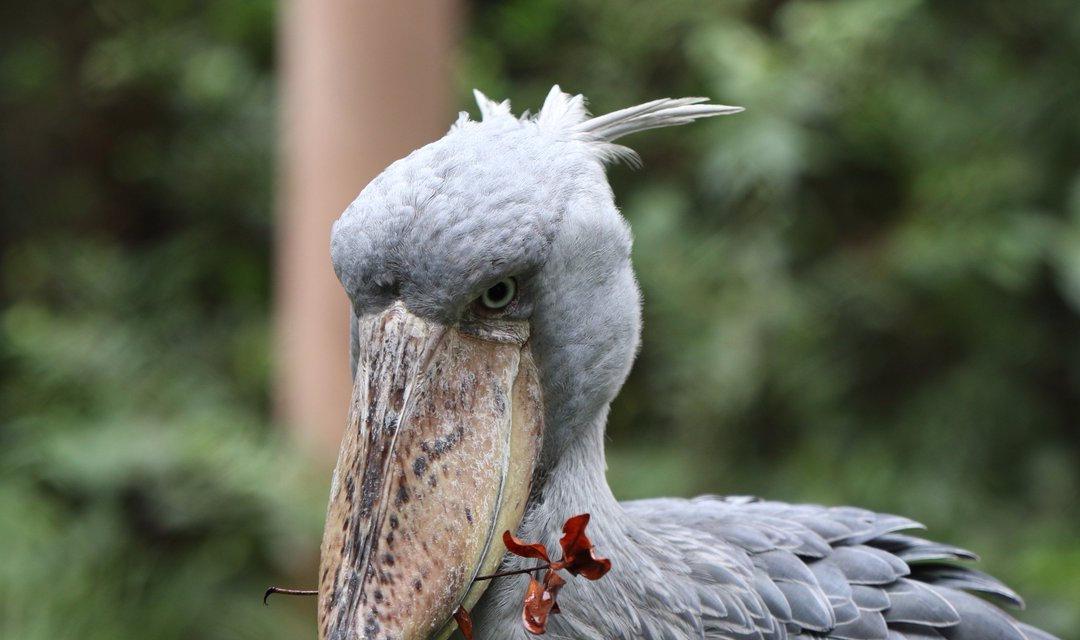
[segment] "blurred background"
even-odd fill
[[[702,95],[748,108],[744,114],[628,138],[647,166],[609,170],[618,201],[635,230],[635,259],[646,303],[643,351],[610,420],[609,477],[618,497],[746,492],[783,500],[847,503],[908,515],[930,526],[933,537],[980,551],[983,569],[999,576],[1029,599],[1022,619],[1074,640],[1080,616],[1080,6],[1071,0],[1026,2],[603,0],[276,3],[266,0],[101,0],[3,4],[0,13],[0,637],[15,639],[206,639],[314,637],[314,601],[283,598],[261,606],[266,585],[313,586],[329,473],[345,410],[345,299],[332,280],[327,249],[329,223],[383,165],[444,132],[460,109],[472,110],[471,87],[535,111],[552,83],[587,95],[596,114],[664,96]]]

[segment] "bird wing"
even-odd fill
[[[969,594],[973,591],[1022,608],[1022,598],[998,580],[960,563],[977,559],[973,553],[957,547],[928,540],[908,533],[923,526],[909,519],[855,508],[779,503],[744,497],[705,496],[694,499],[655,499],[623,503],[628,514],[664,529],[674,525],[699,534],[700,544],[730,546],[744,553],[752,566],[752,578],[733,588],[732,580],[703,585],[702,589],[739,588],[766,606],[772,620],[756,619],[756,632],[748,635],[763,638],[826,638],[842,640],[1056,640],[1052,635],[1018,622],[987,601]],[[719,628],[717,622],[705,625]]]

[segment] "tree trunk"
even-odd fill
[[[302,444],[320,458],[332,461],[344,424],[351,385],[348,362],[348,301],[333,272],[328,249],[331,224],[362,188],[389,163],[444,133],[452,120],[452,67],[459,9],[458,0],[295,0],[283,3],[281,21],[282,64],[280,178],[276,273],[276,405],[279,419],[289,426]]]

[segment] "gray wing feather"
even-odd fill
[[[882,615],[878,612],[866,610],[860,610],[860,615],[853,621],[838,625],[829,632],[829,637],[845,640],[888,640],[888,630],[886,621]]]
[[[857,620],[862,615],[864,611],[869,611],[872,613],[878,613],[873,611],[859,609],[852,600],[840,601],[836,601],[830,600],[830,604],[832,605],[836,619],[837,628]]]
[[[834,548],[833,553],[828,557],[829,561],[837,567],[851,583],[866,585],[883,585],[892,583],[909,573],[907,565],[897,559],[898,563],[886,558],[889,554],[866,546],[841,546]]]
[[[791,621],[797,624],[800,628],[813,631],[826,632],[835,626],[835,615],[832,608],[819,589],[814,588],[807,584],[777,580],[776,585],[788,601],[792,611]]]
[[[759,594],[771,613],[782,621],[787,622],[792,620],[792,611],[789,602],[773,580],[763,570],[755,569],[753,586]]]
[[[853,536],[844,542],[851,544],[861,544],[866,542],[894,532],[915,529],[925,529],[924,525],[913,520],[899,516],[884,514],[877,514],[872,512],[864,511],[865,516],[873,519],[869,530]]]
[[[911,519],[854,508],[783,504],[742,497],[705,496],[691,500],[659,499],[625,503],[628,513],[646,521],[663,522],[706,534],[714,554],[694,563],[693,574],[702,576],[701,600],[704,638],[762,638],[872,640],[1058,640],[1048,633],[1019,623],[989,603],[964,592],[971,591],[997,596],[1021,607],[1019,595],[991,576],[954,563],[978,559],[971,551],[900,532],[924,527]],[[708,557],[726,558],[711,567]]]
[[[910,579],[900,579],[895,583],[887,586],[884,590],[889,596],[891,605],[885,612],[885,619],[890,622],[915,624],[934,627],[947,627],[959,624],[961,619],[957,611],[935,589]]]
[[[887,609],[891,606],[891,601],[887,593],[882,589],[875,587],[863,585],[852,585],[853,600],[858,608],[880,611]]]
[[[819,585],[831,603],[853,603],[853,594],[852,585],[846,578],[841,570],[833,564],[827,561],[819,559],[806,564],[815,577]]]
[[[915,625],[895,624],[890,630],[889,640],[937,640],[947,638],[937,630],[931,627],[924,627]]]
[[[939,587],[938,591],[957,611],[964,622],[949,629],[946,634],[950,640],[1027,640],[1025,635],[1011,618],[992,605],[972,595],[946,587]]]
[[[939,543],[908,535],[893,533],[884,535],[872,541],[873,545],[891,553],[909,564],[930,561],[951,561],[970,560],[975,561],[979,559],[977,555],[965,549],[945,544]]]
[[[813,573],[804,561],[795,554],[789,551],[781,549],[773,549],[752,555],[753,564],[765,571],[774,580],[803,583],[814,587],[817,592],[821,590]]]
[[[1021,609],[1025,606],[1023,599],[1014,591],[994,577],[980,571],[967,567],[940,564],[915,568],[919,580],[936,585],[967,591],[973,591],[1001,598],[1010,604]]]
[[[792,514],[792,519],[802,525],[818,534],[824,540],[828,543],[834,543],[852,537],[853,533],[850,526],[838,520],[824,519],[816,517],[804,512],[797,511]]]

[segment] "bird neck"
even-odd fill
[[[648,550],[641,548],[641,541],[650,537],[616,500],[607,483],[605,475],[604,430],[608,411],[606,406],[589,421],[573,426],[575,436],[550,462],[543,465],[525,517],[518,531],[520,537],[530,542],[542,542],[556,559],[560,554],[559,540],[565,520],[575,515],[588,512],[591,516],[586,533],[595,546],[596,553],[611,560],[613,569],[597,583],[586,586],[584,578],[572,580],[565,586],[560,604],[562,613],[550,620],[552,634],[558,637],[571,637],[569,630],[586,637],[618,637],[625,620],[639,620],[648,613],[637,599],[643,588],[635,579],[643,575],[663,575]],[[528,637],[520,627],[523,580],[500,578],[492,583],[473,613],[480,640],[512,638],[518,640]],[[509,555],[503,570],[516,570],[535,565],[535,560]],[[600,607],[604,614],[596,615],[595,608]]]
[[[604,529],[613,534],[621,532],[621,525],[625,520],[625,513],[613,494],[607,482],[604,438],[608,409],[606,405],[591,417],[576,425],[562,425],[562,433],[573,433],[574,437],[567,440],[561,451],[553,451],[541,470],[531,505],[520,530],[523,534],[537,540],[555,541],[560,533],[564,522],[573,515],[589,512],[592,516],[591,529]]]

